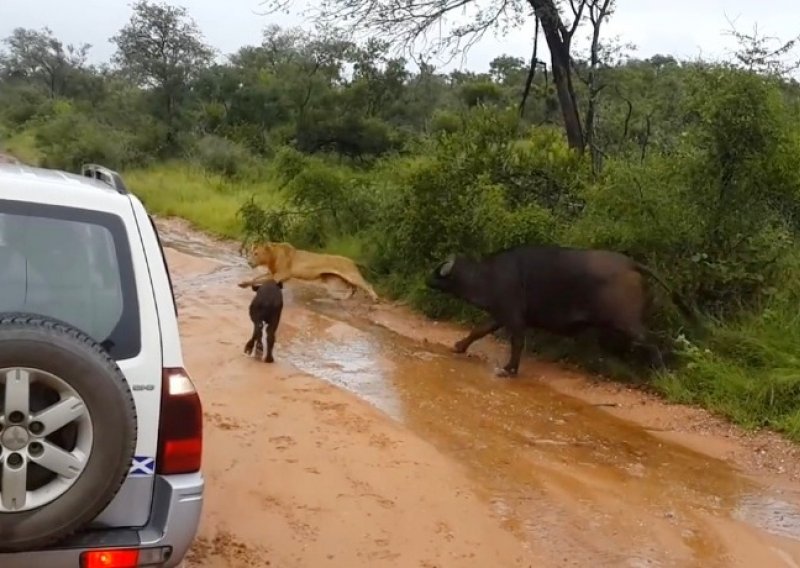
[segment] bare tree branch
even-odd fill
[[[625,96],[622,93],[618,86],[615,86],[615,90],[617,94],[627,105],[627,111],[626,116],[624,122],[624,126],[621,141],[627,139],[629,132],[630,122],[633,112],[633,105],[631,101]]]
[[[783,41],[776,37],[759,34],[757,23],[753,26],[753,33],[746,33],[736,30],[735,22],[726,16],[730,29],[725,33],[735,38],[739,46],[733,54],[734,58],[738,61],[741,67],[753,72],[784,77],[800,68],[800,60],[786,61],[796,47],[800,39],[799,35],[787,41]]]
[[[519,106],[519,114],[521,118],[524,115],[525,107],[531,88],[535,78],[536,67],[540,64],[544,65],[546,70],[546,64],[538,59],[537,55],[538,49],[538,42],[540,23],[539,18],[535,16],[535,27],[533,46],[533,50],[525,85]]]
[[[580,0],[579,4],[576,9],[575,0],[569,0],[569,2],[573,12],[574,18],[566,40],[569,43],[572,39],[574,35],[580,24],[582,17],[584,9],[588,3],[593,0]]]

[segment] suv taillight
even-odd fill
[[[196,472],[200,470],[202,454],[202,406],[197,392],[186,370],[182,368],[164,368],[162,374],[162,391],[157,460],[157,473],[165,475]]]

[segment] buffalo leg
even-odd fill
[[[598,341],[603,350],[618,357],[623,358],[627,355],[634,343],[634,341],[628,333],[624,333],[614,328],[600,328],[600,333]]]
[[[647,339],[647,331],[641,326],[637,326],[631,330],[621,330],[617,329],[617,333],[620,333],[626,339],[629,350],[636,350],[644,353],[647,358],[649,364],[652,368],[661,369],[665,368],[664,361],[660,349],[653,343]]]
[[[498,372],[498,376],[508,376],[512,377],[517,375],[520,363],[525,338],[524,329],[516,328],[509,329],[511,336],[510,356],[508,363]]]
[[[665,363],[661,351],[655,344],[647,342],[643,342],[639,344],[646,351],[651,367],[662,370],[665,369]]]
[[[645,340],[646,339],[631,339],[631,346],[632,348],[645,356],[650,367],[654,369],[664,369],[665,367],[663,357],[659,348],[655,344]]]
[[[456,353],[465,353],[471,344],[487,335],[500,329],[503,326],[492,320],[489,320],[474,329],[464,338],[455,343],[453,350]]]
[[[524,335],[521,333],[514,333],[511,337],[511,344],[509,362],[502,368],[498,374],[500,376],[508,376],[510,377],[517,376],[521,357],[522,350],[524,345]]]

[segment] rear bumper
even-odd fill
[[[146,548],[171,547],[172,551],[168,561],[157,566],[167,568],[178,566],[186,554],[196,534],[201,516],[204,486],[202,473],[155,477],[152,512],[147,526],[137,529],[117,529],[97,530],[78,534],[52,548],[11,554],[0,554],[0,568],[31,568],[35,567],[60,568],[79,568],[81,553],[89,550],[111,548]]]

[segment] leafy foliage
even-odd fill
[[[575,113],[563,112],[565,90],[537,65],[522,115],[518,104],[529,77],[528,54],[497,57],[486,72],[440,72],[424,61],[412,72],[404,59],[392,56],[386,37],[358,42],[328,26],[311,32],[268,26],[259,45],[247,46],[218,62],[184,9],[142,0],[134,5],[132,18],[113,39],[118,49],[111,66],[86,65],[87,46],[65,47],[47,30],[15,30],[0,51],[0,147],[69,171],[90,160],[125,170],[126,180],[155,213],[183,216],[218,235],[288,241],[301,248],[332,250],[356,258],[385,294],[402,297],[434,317],[473,318],[475,311],[425,288],[424,279],[436,263],[452,252],[478,256],[522,243],[556,243],[619,250],[652,267],[705,316],[707,334],[689,332],[667,296],[654,285],[649,323],[663,346],[675,348],[679,366],[653,378],[653,384],[674,399],[705,404],[747,425],[780,428],[800,439],[797,300],[800,295],[800,87],[784,77],[792,41],[772,49],[762,36],[739,34],[740,48],[732,64],[680,61],[666,54],[634,60],[618,43],[602,40],[571,54]],[[598,365],[585,341],[563,343],[537,337],[536,350]],[[564,127],[570,116],[581,118],[591,152],[576,151],[575,134]],[[565,30],[578,29],[582,18],[568,19],[564,1],[537,0],[536,6],[555,5]],[[588,13],[613,2],[587,0]],[[360,0],[329,4],[362,7]],[[631,376],[641,369],[613,369]]]

